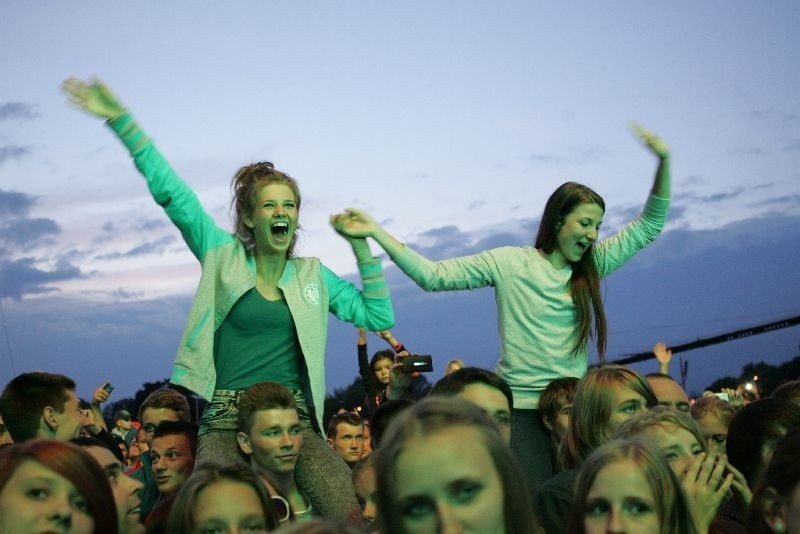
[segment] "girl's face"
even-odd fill
[[[568,263],[577,263],[582,256],[597,239],[604,212],[600,205],[593,203],[583,203],[578,205],[565,217],[556,234],[557,247],[551,260],[556,268],[563,268]]]
[[[466,426],[452,426],[430,435],[410,440],[398,457],[395,465],[394,492],[398,501],[393,505],[398,508],[404,531],[410,534],[421,533],[455,532],[480,534],[505,531],[503,486],[493,461],[482,440],[479,430]]]
[[[70,481],[36,461],[27,460],[22,462],[8,480],[0,496],[0,532],[12,532],[22,534],[48,532],[83,534],[94,532],[94,521],[88,510],[88,503]]]
[[[391,368],[394,363],[392,359],[386,358],[377,360],[373,366],[373,372],[376,379],[382,386],[388,385],[390,380],[390,374]]]
[[[607,424],[609,433],[613,433],[623,422],[644,412],[647,408],[647,402],[645,398],[626,383],[614,383],[610,389],[613,396],[611,413]]]
[[[254,231],[256,250],[266,253],[277,254],[286,254],[293,240],[298,224],[299,215],[295,194],[288,185],[280,183],[269,183],[259,187],[256,192],[255,205],[253,213],[245,219],[245,224]]]
[[[586,497],[584,523],[585,534],[620,532],[647,534],[660,531],[660,521],[655,503],[655,498],[643,472],[634,462],[628,459],[621,459],[608,464],[600,469]]]
[[[648,427],[642,434],[654,441],[676,475],[680,478],[693,462],[695,457],[703,452],[702,446],[691,432],[680,426],[668,423]]]
[[[705,435],[710,447],[719,454],[726,454],[727,427],[723,421],[713,412],[708,412],[701,418],[697,420]]]
[[[248,484],[231,480],[219,480],[202,489],[197,495],[195,510],[195,527],[193,533],[198,534],[209,532],[267,532],[267,526],[261,502],[257,492]]]

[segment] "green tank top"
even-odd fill
[[[304,372],[304,362],[291,313],[285,300],[269,301],[253,287],[238,300],[215,333],[214,355],[217,378],[215,389],[242,389],[263,381],[272,381],[280,383],[290,389],[300,389]]]

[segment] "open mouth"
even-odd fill
[[[285,241],[287,237],[289,229],[289,224],[285,221],[279,221],[272,224],[270,230],[272,235],[276,240],[281,241]]]
[[[577,242],[577,247],[581,253],[582,254],[589,248],[591,244],[582,242]]]

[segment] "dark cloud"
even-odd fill
[[[36,110],[36,106],[20,102],[9,102],[0,104],[0,121],[16,119],[27,119],[39,117],[39,114]]]
[[[32,206],[37,200],[34,196],[19,192],[13,191],[7,191],[0,189],[0,218],[13,217],[21,217],[28,214]]]
[[[132,228],[137,231],[149,231],[158,230],[167,227],[167,221],[163,218],[155,218],[153,219],[147,219],[135,222]]]
[[[156,240],[139,245],[125,252],[117,252],[95,256],[95,259],[104,260],[112,260],[146,255],[151,254],[163,254],[168,245],[175,241],[175,236],[165,236]]]
[[[57,290],[49,285],[55,282],[82,278],[84,274],[76,267],[67,263],[61,263],[54,270],[46,271],[36,267],[34,258],[22,258],[15,260],[0,260],[0,298],[9,298],[17,300],[28,294],[40,294],[57,292]]]
[[[11,159],[19,159],[24,156],[30,153],[32,149],[28,146],[14,145],[7,145],[3,146],[0,146],[0,165]]]
[[[53,219],[39,218],[20,218],[10,220],[4,225],[0,227],[0,238],[10,243],[27,248],[45,243],[47,237],[57,235],[61,232],[61,228]]]
[[[794,208],[800,205],[800,194],[792,194],[769,198],[762,201],[750,204],[750,206],[757,207],[779,207],[784,206]]]

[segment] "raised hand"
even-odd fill
[[[374,236],[375,232],[379,227],[372,217],[364,211],[353,208],[349,208],[338,214],[331,215],[330,219],[330,223],[337,233],[347,238],[364,238]]]
[[[86,82],[75,77],[70,77],[62,83],[61,89],[68,95],[70,102],[88,113],[104,119],[112,119],[124,113],[125,109],[110,89],[98,80],[93,80]]]
[[[648,148],[657,156],[661,159],[669,157],[670,150],[666,143],[656,135],[646,129],[638,123],[633,123],[631,127],[633,131]]]
[[[666,343],[662,342],[656,342],[653,348],[653,352],[656,358],[659,363],[659,369],[662,374],[669,374],[669,364],[671,360],[672,355],[672,351],[668,349]]]

